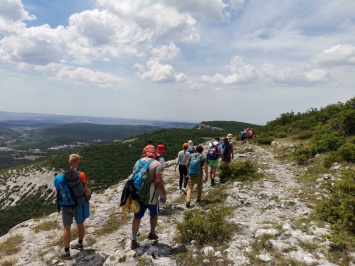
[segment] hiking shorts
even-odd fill
[[[150,213],[150,218],[154,218],[159,212],[159,203],[158,203],[154,205],[146,205],[141,202],[139,202],[140,204],[140,211],[138,213],[134,213],[134,218],[139,219],[141,219],[144,215],[146,210],[149,209]]]
[[[218,167],[219,165],[219,159],[215,159],[217,160],[209,160],[209,166],[211,166]]]
[[[74,218],[77,224],[83,223],[86,220],[78,220],[76,216],[76,207],[62,207],[62,222],[64,227],[66,226],[70,226],[73,222],[73,218]]]

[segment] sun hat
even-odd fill
[[[188,145],[193,145],[193,141],[191,140],[189,140],[188,143]]]
[[[156,151],[154,146],[152,145],[147,145],[144,149],[145,153],[146,151],[146,156],[149,157],[150,157],[156,158]]]
[[[188,148],[189,144],[188,146],[188,143],[184,143],[183,146],[183,148]]]
[[[158,144],[157,147],[156,152],[159,153],[164,153],[165,152],[165,148],[163,144]]]

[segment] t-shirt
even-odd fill
[[[223,149],[222,145],[220,145],[218,141],[213,141],[214,146],[215,145],[219,145],[216,147],[218,148],[218,152],[220,156],[220,158],[223,153]],[[212,143],[209,143],[208,148],[209,149],[212,145]]]
[[[178,154],[178,156],[176,164],[183,165],[187,166],[186,165],[186,164],[189,158],[190,154],[190,153],[184,150],[181,150]]]

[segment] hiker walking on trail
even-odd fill
[[[246,142],[246,129],[242,130],[241,130],[240,134],[241,140],[241,144],[245,144]]]
[[[141,219],[144,215],[146,210],[149,209],[150,215],[150,231],[147,237],[150,240],[158,240],[155,230],[157,224],[159,209],[159,203],[158,199],[160,194],[163,197],[162,200],[164,204],[166,201],[166,192],[163,181],[162,177],[162,173],[161,166],[160,162],[156,160],[156,151],[154,145],[147,145],[144,149],[145,153],[145,157],[138,160],[134,166],[133,173],[141,164],[148,164],[148,169],[147,174],[150,185],[148,193],[148,203],[144,202],[139,197],[140,210],[138,213],[134,213],[134,218],[132,224],[131,249],[135,249],[140,246],[137,240],[137,235],[139,228]]]
[[[188,142],[188,149],[187,150],[190,154],[195,153],[195,148],[193,144],[193,142],[194,141],[190,140]]]
[[[248,136],[248,140],[249,144],[252,144],[252,140],[254,135],[254,132],[252,128],[248,128],[250,129],[247,131]]]
[[[83,249],[83,242],[85,234],[85,228],[84,223],[85,219],[89,217],[89,200],[91,197],[91,192],[87,185],[87,181],[86,174],[81,171],[77,171],[81,160],[79,154],[71,154],[68,161],[70,169],[66,171],[64,175],[67,179],[75,175],[75,180],[67,181],[70,185],[70,182],[78,182],[75,191],[77,191],[79,187],[82,189],[82,197],[85,203],[76,205],[76,206],[61,207],[62,211],[62,220],[64,228],[63,233],[63,238],[64,250],[61,255],[61,258],[66,259],[71,259],[70,251],[70,247],[74,249]],[[73,222],[74,218],[77,224],[79,242],[70,245],[71,237],[71,225]],[[72,191],[74,191],[74,187],[72,187]],[[80,177],[80,181],[78,180]]]
[[[179,172],[180,176],[179,183],[179,190],[185,193],[186,195],[186,189],[188,181],[188,175],[187,168],[186,164],[189,158],[190,154],[187,150],[189,146],[188,143],[184,143],[183,146],[183,150],[179,151],[178,154],[177,161],[176,159],[175,172],[178,165],[179,167]]]
[[[223,149],[219,142],[220,142],[220,138],[219,137],[215,137],[214,141],[210,143],[209,143],[208,147],[207,154],[208,163],[210,167],[210,172],[209,170],[211,182],[212,187],[214,184],[215,186],[215,179],[217,167],[219,166],[219,158],[222,158],[223,160]]]
[[[233,147],[231,143],[228,138],[224,138],[223,141],[224,144],[222,162],[224,164],[229,164],[234,157],[233,151]]]
[[[206,161],[206,156],[202,154],[203,150],[203,147],[199,144],[196,148],[196,153],[194,153],[190,155],[186,165],[189,170],[189,175],[188,188],[186,198],[186,207],[189,208],[192,206],[190,204],[191,200],[191,196],[195,183],[197,186],[197,198],[196,202],[199,203],[201,202],[202,189],[203,179],[203,167],[206,175],[204,182],[207,182],[208,178],[208,167]]]
[[[156,156],[158,161],[160,162],[161,166],[161,171],[163,172],[165,168],[165,160],[163,156],[163,153],[165,153],[165,146],[162,144],[158,144],[156,150]]]

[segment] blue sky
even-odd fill
[[[1,0],[0,8],[0,111],[147,119],[196,122],[211,120],[230,120],[262,124],[275,119],[282,113],[291,111],[304,112],[310,108],[319,108],[339,101],[344,102],[355,96],[355,1],[343,0],[286,1],[272,0],[191,0],[187,1],[161,0]]]

